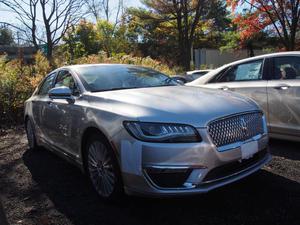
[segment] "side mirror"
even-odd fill
[[[54,99],[64,99],[70,101],[70,100],[72,101],[74,100],[72,96],[72,92],[70,88],[65,86],[60,86],[62,87],[57,87],[50,89],[48,93],[49,97],[49,98]]]

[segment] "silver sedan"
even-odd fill
[[[25,104],[25,122],[30,149],[43,146],[74,163],[87,173],[97,193],[104,198],[115,198],[122,193],[155,196],[179,195],[203,193],[240,179],[258,170],[272,158],[267,150],[268,136],[264,114],[252,100],[238,95],[219,91],[182,86],[164,74],[148,68],[129,65],[79,65],[60,68],[50,73],[42,82]]]

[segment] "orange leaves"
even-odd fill
[[[232,8],[230,9],[233,11],[235,11],[240,1],[241,0],[226,0],[228,6]]]
[[[233,23],[236,24],[239,32],[242,44],[254,37],[258,33],[262,31],[267,28],[271,24],[272,24],[268,13],[272,13],[272,6],[267,3],[263,4],[264,0],[227,0],[227,4],[231,6],[233,11],[237,11],[236,7],[239,4],[243,5],[248,4],[244,11],[238,13],[233,20]]]
[[[240,37],[242,42],[243,42],[249,39],[257,33],[264,29],[265,27],[264,22],[263,24],[259,16],[260,15],[255,14],[241,15],[239,14],[233,21],[237,26],[240,33]]]

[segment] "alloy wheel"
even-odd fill
[[[100,196],[107,198],[114,192],[116,181],[116,177],[113,166],[113,161],[109,152],[109,151],[105,145],[99,141],[95,141],[90,144],[88,151],[88,157],[87,155],[88,168],[91,180],[95,188]]]

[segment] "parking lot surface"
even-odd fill
[[[57,225],[62,224],[87,225],[91,224],[102,225],[126,224],[131,225],[171,225],[180,224],[184,225],[209,224],[237,225],[270,224],[274,225],[279,224],[300,225],[300,143],[275,140],[271,140],[270,147],[274,159],[265,168],[253,175],[236,183],[211,192],[207,194],[181,198],[153,199],[137,197],[125,197],[118,202],[110,203],[104,202],[99,199],[84,175],[75,167],[52,153],[45,150],[34,152],[28,150],[26,138],[23,128],[0,131],[0,196],[10,224],[43,225],[53,224]]]

